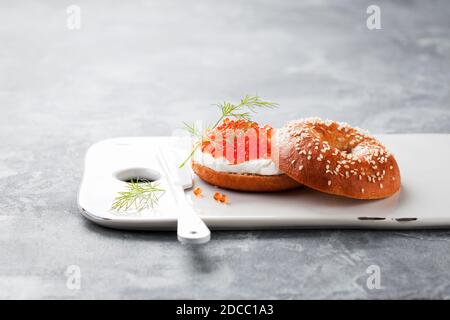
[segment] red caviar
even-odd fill
[[[221,195],[219,192],[215,192],[213,198],[215,199],[213,200],[220,201]]]
[[[199,188],[195,188],[193,191],[194,195],[198,197],[199,197],[203,196],[202,192],[204,191],[202,189],[198,187]]]
[[[202,152],[211,154],[214,158],[226,158],[230,164],[239,164],[250,160],[261,159],[266,159],[271,157],[271,145],[273,132],[273,128],[268,125],[261,127],[255,122],[247,120],[232,120],[226,117],[221,124],[213,131],[208,135],[208,139],[203,140],[201,148]]]
[[[218,193],[220,192],[215,192],[213,197],[215,201],[216,201],[220,202],[224,204],[228,203],[228,197],[224,194]]]
[[[228,198],[225,194],[221,194],[221,196],[219,200],[220,202],[226,204],[228,202]]]

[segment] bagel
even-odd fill
[[[281,172],[271,158],[273,128],[267,125],[261,127],[255,122],[243,119],[233,120],[225,118],[221,124],[214,130],[210,132],[207,138],[202,140],[201,146],[194,155],[192,166],[194,172],[202,179],[208,183],[223,188],[242,191],[259,192],[281,191],[295,188],[301,186],[297,182]]]
[[[197,163],[193,160],[192,165],[193,170],[199,178],[212,185],[227,189],[250,192],[269,192],[289,190],[301,186],[296,181],[284,174],[267,176],[263,175],[249,174],[239,174],[235,173],[219,172]]]
[[[357,199],[379,199],[391,196],[400,189],[401,182],[400,171],[395,158],[377,139],[349,125],[328,120],[324,121],[318,118],[308,118],[289,122],[274,134],[274,141],[272,159],[278,166],[281,171],[299,183],[322,192]]]

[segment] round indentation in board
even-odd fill
[[[127,169],[119,170],[112,175],[116,178],[121,181],[129,183],[134,182],[134,183],[139,182],[151,182],[159,180],[161,178],[161,174],[156,170],[148,168],[129,168]]]

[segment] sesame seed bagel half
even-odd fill
[[[300,187],[300,184],[285,174],[277,175],[267,175],[245,174],[241,174],[221,172],[216,171],[193,161],[192,164],[193,171],[203,180],[208,183],[215,186],[227,189],[251,192],[271,192],[288,190]]]
[[[324,121],[318,118],[308,118],[289,122],[275,133],[274,150],[272,160],[278,165],[280,170],[298,182],[313,189],[330,194],[359,199],[379,199],[388,197],[396,193],[400,188],[401,180],[399,167],[393,155],[377,139],[358,129],[345,124],[328,120]]]

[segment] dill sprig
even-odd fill
[[[216,129],[225,118],[230,117],[238,119],[250,120],[252,114],[257,113],[258,109],[263,108],[274,108],[278,106],[277,103],[261,100],[257,95],[253,96],[246,95],[237,105],[226,101],[215,105],[220,109],[221,115],[214,125],[207,127],[205,131],[201,131],[196,128],[195,124],[184,123],[185,129],[193,136],[197,138],[197,139],[189,155],[180,166],[181,168],[192,158],[196,151],[201,145],[204,140],[209,140],[208,134]]]
[[[126,211],[132,208],[138,211],[141,211],[148,208],[153,208],[157,205],[160,198],[166,191],[162,188],[161,188],[158,182],[153,182],[146,180],[142,180],[136,179],[127,183],[126,187],[127,191],[119,192],[112,205],[112,209],[116,211]]]
[[[274,108],[278,106],[276,103],[261,100],[258,96],[251,96],[247,95],[241,99],[240,103],[236,105],[228,102],[225,102],[215,105],[220,109],[222,113],[221,117],[217,123],[216,126],[226,117],[236,117],[234,118],[249,120],[252,113],[256,113],[258,108]],[[248,111],[244,112],[247,108]]]

